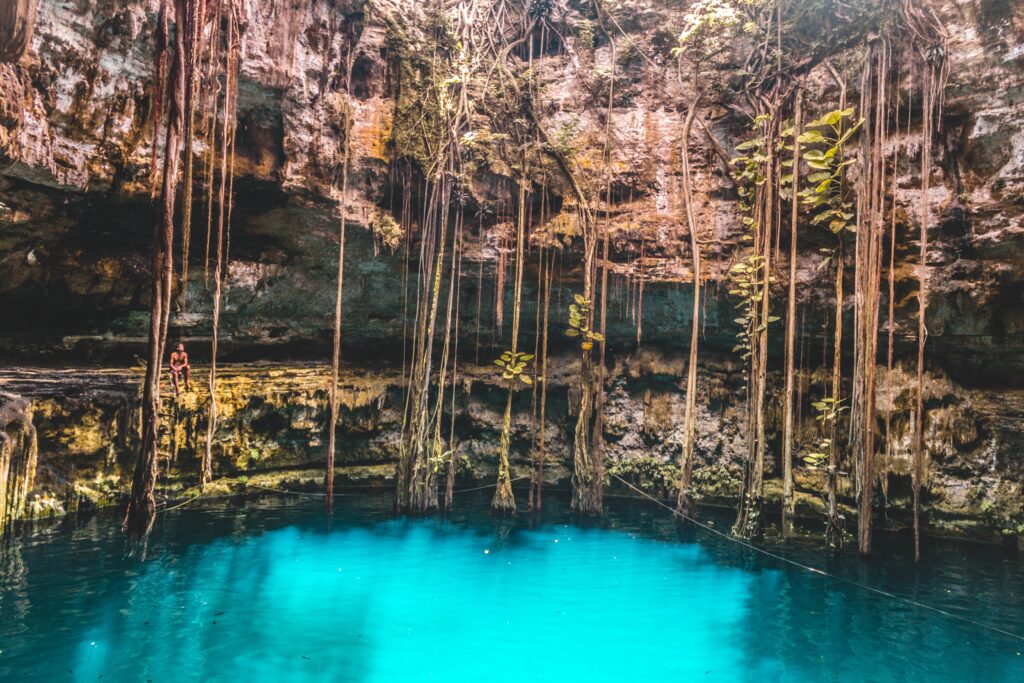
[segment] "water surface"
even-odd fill
[[[145,561],[127,556],[112,514],[13,541],[0,554],[0,680],[21,681],[652,681],[1024,681],[1024,643],[766,558],[706,532],[676,528],[663,511],[634,503],[614,502],[601,526],[578,527],[553,495],[543,519],[502,523],[486,516],[486,495],[461,501],[461,510],[450,519],[392,519],[389,496],[364,494],[341,497],[333,520],[326,520],[319,498],[272,498],[175,510],[160,516]],[[1024,631],[1024,564],[988,549],[947,544],[930,547],[920,569],[897,547],[879,549],[886,557],[866,564],[851,556],[832,558],[810,546],[783,548],[787,555],[845,577],[1012,631]]]

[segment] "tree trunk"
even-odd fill
[[[796,424],[794,418],[795,408],[794,403],[796,308],[796,294],[799,198],[798,192],[800,155],[799,138],[802,122],[802,91],[797,90],[795,112],[792,180],[791,231],[789,261],[789,275],[787,305],[785,353],[785,385],[782,458],[783,470],[783,490],[782,529],[784,537],[792,536],[795,505],[793,469],[793,452]]]
[[[217,426],[218,410],[216,391],[217,363],[219,336],[219,323],[222,299],[222,290],[225,267],[225,244],[226,232],[230,230],[230,224],[226,222],[228,204],[231,200],[229,190],[229,174],[233,174],[233,168],[229,166],[229,140],[233,133],[230,128],[233,111],[233,96],[235,78],[233,45],[235,24],[229,8],[225,70],[225,91],[221,140],[220,186],[218,206],[218,228],[215,251],[214,288],[213,299],[211,357],[208,384],[210,399],[205,448],[201,464],[200,481],[204,487],[212,481],[212,445]]]
[[[511,434],[511,413],[514,385],[518,378],[513,378],[508,381],[508,393],[503,420],[500,447],[498,477],[494,496],[491,505],[492,514],[504,516],[513,516],[517,510],[511,483],[509,457]],[[522,284],[525,254],[525,228],[526,216],[525,212],[526,192],[522,182],[519,187],[517,217],[516,255],[511,346],[512,362],[517,361],[518,341],[521,313]]]
[[[345,246],[345,231],[347,212],[347,196],[349,157],[350,148],[349,139],[351,132],[348,111],[348,101],[346,98],[343,130],[345,147],[342,164],[342,181],[338,238],[339,242],[336,275],[336,291],[334,317],[330,390],[329,394],[330,412],[328,430],[328,444],[325,473],[325,503],[328,514],[333,511],[335,454],[336,450],[336,435],[339,412],[339,401],[338,390],[340,367],[341,333]],[[351,95],[352,47],[350,43],[347,57],[346,84],[346,96]]]
[[[835,547],[842,547],[844,538],[843,526],[838,513],[838,499],[839,453],[837,419],[833,419],[831,423],[829,462],[827,473],[827,508],[826,540],[829,545]],[[835,289],[836,304],[834,330],[831,396],[834,400],[833,407],[838,405],[841,386],[841,372],[843,324],[843,297],[844,251],[842,241],[836,250],[836,266]]]
[[[187,1],[175,0],[175,8],[179,29],[175,34],[173,59],[171,68],[170,111],[166,136],[162,187],[160,195],[158,220],[154,223],[152,254],[151,318],[149,327],[147,368],[143,388],[142,423],[142,443],[136,462],[129,501],[122,527],[125,533],[141,541],[151,530],[156,514],[155,487],[158,470],[158,447],[161,404],[160,385],[170,309],[173,272],[172,254],[176,197],[185,113],[184,109],[185,91],[191,81],[185,61],[184,36],[189,15]]]
[[[693,206],[690,172],[688,143],[692,125],[701,96],[698,92],[689,106],[682,133],[681,154],[683,192],[692,259],[694,289],[689,353],[686,386],[682,452],[680,463],[680,474],[677,510],[681,515],[694,515],[694,504],[692,492],[692,478],[695,435],[697,370],[701,291],[701,257]]]

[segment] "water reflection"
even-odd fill
[[[579,527],[554,495],[540,518],[523,515],[513,524],[488,517],[486,494],[467,500],[448,519],[393,519],[388,495],[343,496],[329,525],[318,499],[269,498],[177,510],[160,517],[145,561],[128,557],[113,514],[6,543],[0,555],[0,679],[141,680],[476,680],[648,680],[661,677],[709,680],[1021,680],[1024,672],[1019,642],[780,563],[709,534],[676,524],[659,509],[613,500],[602,524]],[[779,545],[771,550],[844,577],[1011,630],[1024,629],[1024,565],[984,549],[947,544],[931,546],[920,568],[900,546],[883,547],[878,559],[865,563],[851,555],[829,555],[810,544]],[[726,529],[728,518],[708,520]]]

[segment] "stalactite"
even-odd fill
[[[0,5],[0,62],[17,63],[27,51],[33,34],[38,6],[38,0],[8,0]]]
[[[504,304],[506,284],[507,256],[506,257],[507,250],[505,244],[505,238],[502,234],[498,243],[498,261],[496,265],[495,310],[495,326],[499,335],[503,326],[504,318]],[[499,209],[499,217],[502,216]]]
[[[151,198],[156,199],[160,182],[158,176],[158,152],[160,136],[160,128],[164,113],[167,84],[167,69],[168,53],[171,49],[169,33],[169,15],[171,11],[171,0],[161,0],[157,20],[155,67],[155,72],[150,111],[151,117],[152,151],[150,159],[149,181]],[[174,0],[176,13],[181,0]],[[165,167],[167,162],[165,158]]]
[[[37,433],[32,419],[32,408],[28,401],[12,394],[0,393],[0,538],[8,525],[22,517],[30,493],[33,489],[37,469],[38,453]]]

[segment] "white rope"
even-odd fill
[[[463,493],[492,488],[497,487],[497,482],[475,487],[456,490],[453,490],[452,494],[459,493]],[[524,475],[511,480],[510,480],[509,484],[525,479],[529,479],[531,475]]]
[[[247,482],[245,486],[263,489],[269,491],[285,494],[310,496],[315,497],[326,497],[326,493],[299,491],[294,491],[274,488],[248,482]],[[342,495],[335,493],[335,497]]]
[[[195,496],[180,503],[171,507],[166,507],[158,510],[157,512],[160,513],[166,512],[180,508],[196,500],[202,496],[204,492],[201,492]]]
[[[975,626],[992,631],[1019,641],[1024,641],[1024,635],[1014,633],[993,625],[982,623],[966,617],[867,585],[790,559],[723,532],[682,513],[640,489],[612,472],[611,476],[618,480],[634,491],[677,516],[690,522],[700,528],[722,538],[771,558],[817,575],[850,585],[909,605],[923,609]]]

